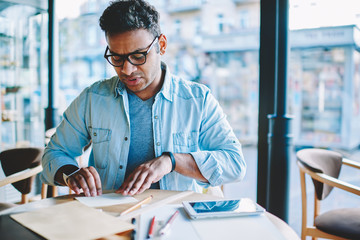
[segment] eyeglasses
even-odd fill
[[[158,37],[155,37],[151,44],[148,46],[148,50],[143,52],[137,51],[127,54],[122,55],[114,53],[107,54],[110,51],[108,45],[106,48],[104,55],[104,57],[112,66],[117,67],[122,67],[124,64],[125,60],[129,61],[131,64],[137,66],[142,65],[146,63],[146,57],[147,55],[151,50],[154,45],[158,40]]]

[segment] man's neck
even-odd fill
[[[138,97],[144,101],[149,99],[158,93],[161,89],[163,85],[165,76],[165,70],[161,69],[161,72],[160,79],[158,84],[154,84],[154,86],[153,87],[151,83],[147,88],[147,91],[142,91],[135,93],[134,94],[138,96]]]

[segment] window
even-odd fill
[[[219,33],[225,32],[224,31],[224,18],[223,14],[219,14],[217,15],[218,23],[218,29]]]
[[[244,10],[240,12],[240,29],[245,29],[249,27],[250,26],[249,21],[249,12],[245,10]]]
[[[175,35],[180,36],[181,36],[181,20],[177,19],[174,21],[174,25],[173,28],[174,26],[174,31]]]

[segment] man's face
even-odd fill
[[[161,79],[161,66],[160,55],[157,51],[158,47],[158,41],[164,41],[159,39],[154,39],[153,35],[143,29],[142,29],[116,34],[106,35],[109,50],[108,53],[122,55],[137,52],[145,52],[149,50],[151,44],[154,40],[154,44],[146,56],[146,62],[142,65],[135,66],[126,59],[121,67],[114,67],[114,68],[121,81],[126,85],[128,89],[135,93],[139,97],[144,100],[150,98],[160,90],[162,84]]]

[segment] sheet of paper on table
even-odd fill
[[[169,236],[165,236],[165,239],[178,240],[189,239],[193,240],[204,239],[208,240],[229,239],[236,239],[257,240],[261,239],[272,240],[286,240],[280,232],[264,214],[253,216],[229,217],[205,219],[191,220],[187,215],[182,205],[167,205],[153,211],[149,211],[141,215],[140,220],[140,224],[142,227],[136,238],[138,240],[145,239],[148,232],[150,222],[153,216],[155,216],[156,220],[154,240],[163,239],[159,236],[158,231],[162,226],[159,223],[159,221],[164,224],[177,209],[180,213],[171,226],[171,231]]]
[[[100,207],[116,205],[121,204],[136,202],[138,202],[138,200],[133,197],[128,196],[124,196],[120,194],[114,193],[106,193],[108,194],[103,194],[99,196],[91,197],[76,197],[75,199],[79,201],[87,206],[92,207]]]
[[[202,239],[212,240],[213,239],[236,239],[257,240],[261,239],[272,240],[285,240],[284,236],[280,232],[264,214],[249,216],[231,217],[195,220],[191,221],[194,228],[198,234]]]
[[[82,240],[83,239],[95,239],[111,235],[133,229],[133,225],[127,222],[118,219],[105,213],[100,210],[86,206],[78,201],[72,201],[70,202],[61,204],[38,210],[11,215],[11,218],[33,231],[47,239],[61,240],[66,239]]]
[[[156,223],[155,224],[153,240],[167,239],[176,240],[182,240],[186,239],[197,240],[201,240],[191,224],[190,220],[187,216],[181,204],[174,205],[165,205],[153,211],[149,211],[141,214],[140,221],[141,230],[137,233],[136,240],[146,239],[151,221],[153,216],[155,216]],[[171,226],[169,234],[165,236],[160,236],[159,231],[164,225],[176,210],[179,210],[179,215],[175,219]]]

